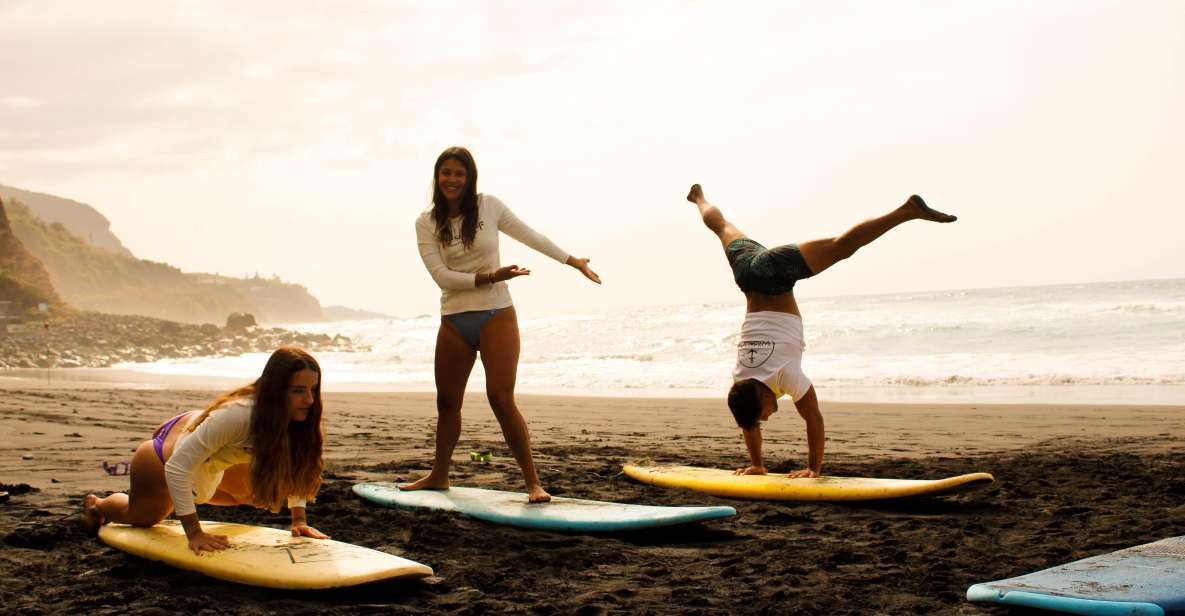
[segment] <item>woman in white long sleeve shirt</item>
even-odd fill
[[[293,535],[324,539],[329,538],[306,523],[305,502],[314,498],[321,482],[323,437],[319,366],[313,357],[301,349],[284,346],[273,353],[257,381],[221,396],[205,410],[184,413],[160,425],[153,438],[139,445],[130,464],[130,493],[114,493],[103,499],[88,494],[84,502],[84,521],[91,531],[110,521],[138,526],[153,526],[172,512],[181,521],[193,553],[229,547],[228,537],[203,532],[194,503],[232,506],[246,504],[278,512],[285,502],[291,513]]]
[[[438,156],[434,169],[433,205],[418,217],[416,227],[420,255],[429,273],[442,290],[441,305],[442,318],[435,351],[435,374],[438,418],[434,466],[429,475],[401,488],[406,489],[447,489],[451,457],[460,434],[462,403],[467,381],[479,351],[485,372],[487,396],[513,455],[523,471],[530,502],[551,500],[539,480],[533,461],[527,426],[513,398],[520,347],[517,319],[506,281],[531,272],[516,265],[501,266],[498,247],[500,231],[541,253],[575,268],[598,285],[601,279],[588,266],[589,259],[573,257],[517,218],[501,201],[489,194],[477,194],[477,170],[472,156],[465,148],[451,147]]]

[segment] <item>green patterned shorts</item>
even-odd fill
[[[726,249],[726,254],[734,274],[734,280],[743,292],[770,295],[779,295],[791,292],[796,281],[813,276],[796,243],[767,249],[759,243],[748,238],[739,238],[729,243]]]

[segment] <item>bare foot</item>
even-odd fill
[[[916,195],[912,195],[908,200],[906,205],[913,209],[917,218],[943,223],[953,222],[957,220],[956,216],[944,213],[933,209],[928,206],[920,196]]]
[[[442,479],[438,479],[431,474],[427,476],[409,484],[403,484],[398,486],[400,490],[411,491],[424,489],[435,490],[447,490],[450,486],[447,476]]]
[[[702,189],[699,184],[693,184],[690,189],[686,197],[687,200],[693,203],[699,204],[706,201],[704,197]]]
[[[89,494],[84,498],[83,509],[83,525],[87,532],[91,534],[96,534],[102,525],[106,524],[107,520],[103,516],[96,506],[99,501],[97,495]]]
[[[550,494],[545,491],[540,485],[536,485],[528,488],[528,499],[530,503],[540,503],[549,502],[551,498]]]

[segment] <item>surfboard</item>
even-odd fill
[[[972,585],[967,592],[967,600],[992,602],[1094,616],[1126,615],[1145,616],[1185,615],[1185,536],[1180,536],[1096,556],[1013,578]]]
[[[98,536],[106,544],[140,557],[160,561],[179,568],[195,571],[216,578],[249,585],[283,589],[319,589],[340,587],[387,579],[425,577],[433,574],[433,570],[426,565],[383,552],[338,541],[295,537],[287,530],[230,523],[202,521],[203,529],[208,533],[228,536],[230,548],[197,556],[190,551],[184,530],[177,520],[166,520],[154,526],[145,528],[113,523],[102,526]]]
[[[661,487],[690,489],[724,497],[754,500],[785,501],[863,501],[939,495],[982,488],[994,481],[993,475],[986,473],[975,473],[935,480],[888,479],[853,477],[829,477],[789,479],[783,475],[735,475],[729,470],[685,466],[626,464],[623,468],[626,475],[636,480]]]
[[[402,491],[393,483],[380,482],[353,485],[353,492],[366,500],[389,507],[449,511],[493,523],[533,529],[574,532],[610,532],[636,530],[706,521],[734,516],[736,509],[726,506],[649,506],[557,497],[546,503],[528,504],[527,494],[466,487],[452,487],[447,490],[428,490]]]

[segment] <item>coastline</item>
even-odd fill
[[[922,404],[963,405],[973,404],[1042,405],[1185,406],[1185,385],[1171,384],[1156,385],[1074,384],[969,386],[949,385],[938,386],[878,385],[859,386],[819,384],[816,389],[823,403],[860,403],[914,405]],[[0,369],[0,389],[131,389],[217,391],[234,388],[250,380],[250,376],[237,377],[224,374],[175,374],[137,370],[134,364],[103,368],[30,368]],[[709,400],[722,398],[724,388],[675,388],[671,387],[601,388],[584,387],[577,391],[565,386],[540,387],[519,385],[519,395],[637,399],[670,399]],[[371,381],[355,382],[326,382],[325,392],[414,394],[435,392],[431,382],[392,383]],[[469,383],[469,392],[480,392],[484,382],[481,367],[477,365]]]
[[[86,311],[73,311],[50,320],[32,321],[15,326],[4,325],[0,335],[0,369],[46,370],[84,368],[102,368],[128,363],[146,363],[164,359],[191,360],[200,358],[235,357],[254,352],[268,352],[281,345],[296,345],[312,351],[350,352],[368,349],[363,345],[356,345],[350,337],[250,325],[220,327],[211,323],[202,324],[184,323],[143,316],[106,314]]]

